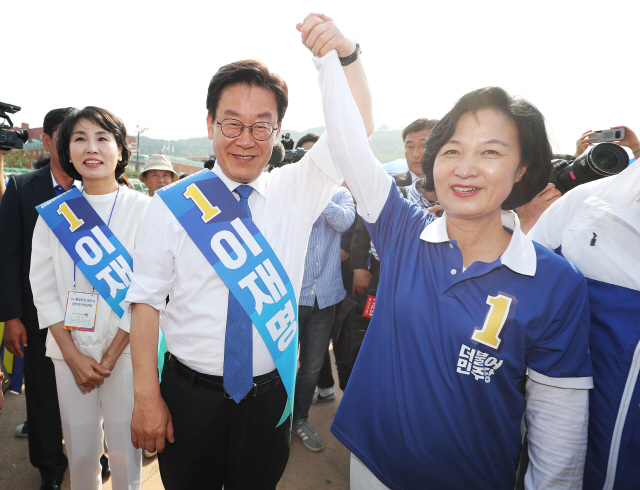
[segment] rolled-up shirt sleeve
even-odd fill
[[[148,304],[160,312],[164,311],[166,299],[170,292],[174,281],[174,260],[178,253],[180,246],[184,245],[185,232],[157,194],[152,200],[138,236],[133,257],[133,277],[124,304],[126,311],[131,303]]]
[[[65,312],[64,307],[61,303],[54,265],[52,247],[51,233],[49,227],[39,216],[33,234],[30,275],[30,279],[34,302],[38,312],[38,320],[40,328],[46,328],[64,320]]]

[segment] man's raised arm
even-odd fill
[[[297,24],[297,28],[301,33],[302,41],[312,52],[315,57],[322,58],[334,48],[340,58],[347,58],[355,53],[357,44],[355,40],[346,38],[338,28],[331,18],[323,14],[310,13],[302,23]],[[371,135],[374,129],[371,94],[364,68],[360,56],[355,61],[343,67],[348,84],[365,126],[367,135]]]
[[[377,219],[387,198],[391,183],[390,178],[370,150],[367,136],[371,134],[374,126],[372,112],[371,94],[362,62],[359,58],[346,66],[342,66],[338,58],[350,57],[354,52],[356,45],[355,41],[344,36],[329,17],[322,14],[310,14],[303,23],[297,26],[303,42],[316,56],[314,61],[320,73],[320,84],[325,122],[334,160],[358,204],[358,212],[366,221],[373,222]]]

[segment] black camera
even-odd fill
[[[627,153],[621,146],[611,143],[602,143],[595,146],[589,147],[585,152],[575,159],[557,159],[552,161],[553,168],[550,180],[562,194],[582,184],[606,177],[618,174],[629,165],[629,158]]]
[[[17,131],[11,130],[13,123],[8,115],[9,114],[14,114],[22,109],[20,107],[0,102],[0,119],[2,120],[0,123],[0,149],[4,150],[23,149],[24,145],[29,139],[28,130],[19,130]]]
[[[294,149],[294,141],[290,137],[290,133],[286,133],[282,138],[281,142],[285,149],[285,153],[284,158],[280,166],[296,162],[302,159],[308,150],[302,148],[298,148]]]

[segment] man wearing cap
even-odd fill
[[[312,227],[343,181],[331,146],[374,131],[370,93],[356,41],[346,38],[329,18],[313,13],[297,26],[309,47],[321,36],[324,44],[314,49],[326,119],[339,119],[298,162],[263,173],[277,142],[288,101],[288,89],[282,78],[269,72],[264,64],[251,60],[234,62],[219,69],[210,82],[207,100],[207,128],[217,158],[214,170],[201,172],[158,192],[159,199],[153,199],[139,235],[134,256],[135,271],[125,300],[132,304],[131,346],[134,376],[134,405],[131,430],[133,446],[159,452],[160,471],[165,489],[202,488],[253,490],[273,490],[283,474],[289,455],[292,400],[297,360],[297,300],[301,292],[306,252]],[[160,322],[168,350],[159,386],[157,366],[158,313],[164,313]],[[166,306],[164,300],[170,292],[171,300]]]
[[[149,188],[147,193],[151,198],[157,190],[169,184],[178,180],[179,176],[173,168],[171,161],[166,155],[154,154],[147,159],[144,169],[139,175],[139,179]]]

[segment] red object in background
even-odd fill
[[[368,318],[372,318],[375,306],[376,297],[371,295],[368,295],[367,299],[363,313],[363,316]]]

